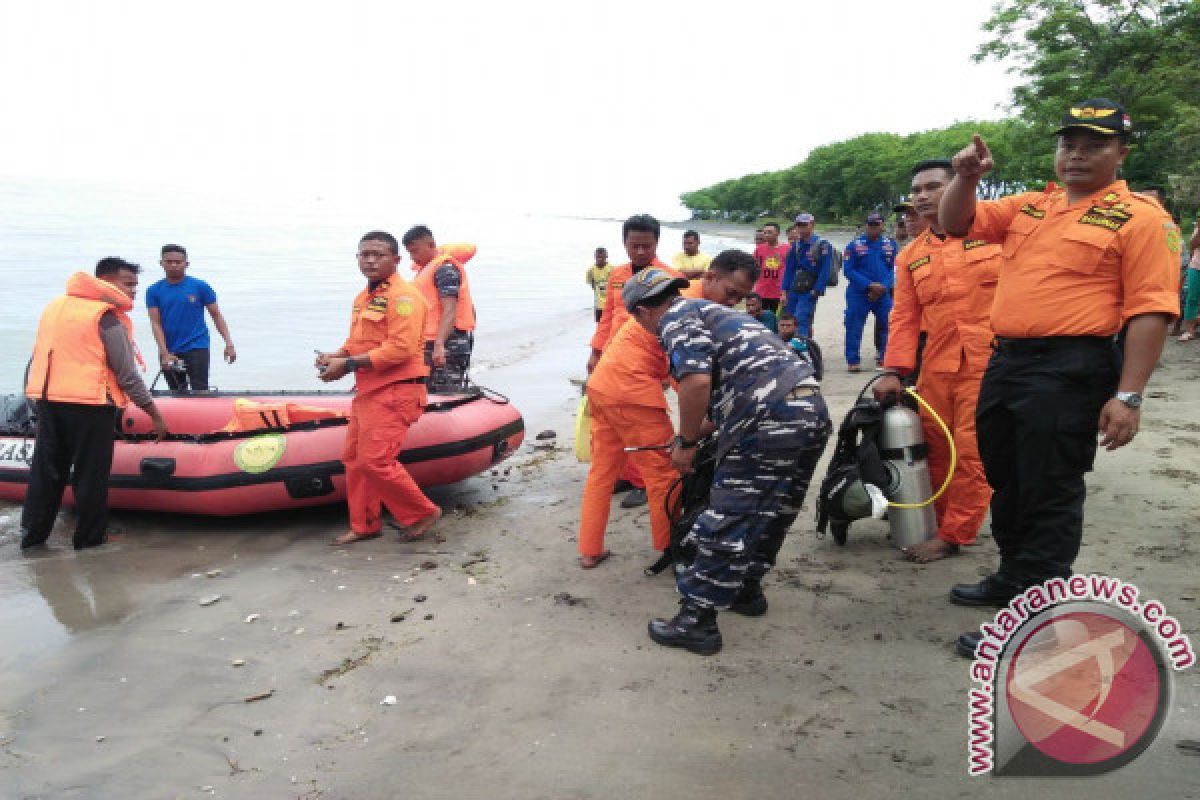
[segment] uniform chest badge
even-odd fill
[[[1078,221],[1082,224],[1095,226],[1118,232],[1133,216],[1129,212],[1117,209],[1098,206],[1091,206]]]
[[[406,297],[402,297],[397,300],[395,308],[398,316],[407,317],[413,313],[414,308],[411,298]]]

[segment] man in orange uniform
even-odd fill
[[[927,332],[923,366],[915,388],[950,428],[958,456],[957,467],[947,490],[936,503],[938,523],[937,537],[905,551],[909,559],[923,564],[956,554],[961,545],[973,544],[986,515],[991,495],[976,443],[975,414],[979,390],[991,351],[990,312],[1002,256],[999,246],[981,241],[948,236],[938,226],[937,216],[941,197],[955,173],[949,160],[932,160],[919,163],[912,170],[912,203],[928,226],[897,257],[894,304],[889,323],[889,346],[883,363],[888,373],[873,388],[877,400],[896,400],[904,389],[902,382],[916,367],[921,328]],[[931,417],[921,416],[933,487],[941,487],[950,464],[950,454],[945,435]]]
[[[475,310],[466,273],[462,263],[452,254],[439,249],[430,229],[422,224],[407,230],[401,240],[413,261],[413,268],[416,273],[412,283],[421,294],[428,309],[424,326],[425,358],[430,367],[429,388],[433,392],[456,391],[465,388],[473,346],[473,332],[476,325]]]
[[[646,481],[653,547],[660,552],[665,551],[670,541],[670,521],[665,504],[667,492],[677,476],[666,450],[646,450],[625,454],[624,447],[655,447],[667,444],[674,435],[662,386],[670,378],[667,362],[658,338],[631,320],[619,296],[608,300],[622,305],[625,320],[589,376],[587,390],[592,412],[592,464],[584,487],[578,540],[582,568],[593,568],[610,555],[604,547],[612,487],[627,460],[636,464]],[[687,287],[688,295],[733,307],[752,287],[759,271],[753,256],[738,250],[726,250],[714,258],[704,276]],[[632,277],[632,271],[621,276],[622,285]],[[682,278],[677,272],[666,270],[672,277]]]
[[[44,545],[52,530],[68,481],[73,489],[77,522],[73,540],[75,550],[99,546],[107,542],[108,488],[118,410],[132,402],[150,415],[159,441],[167,434],[166,425],[138,372],[139,357],[132,341],[133,324],[126,313],[132,309],[140,268],[137,264],[110,257],[97,262],[94,277],[78,271],[68,279],[65,294],[50,302],[40,320],[25,389],[27,398],[36,403],[37,429],[29,482],[21,516],[22,550]]]
[[[1180,242],[1171,219],[1156,203],[1133,194],[1116,173],[1129,151],[1131,120],[1120,105],[1098,97],[1069,108],[1057,133],[1055,171],[1064,185],[984,203],[976,200],[979,178],[994,166],[991,153],[979,136],[953,159],[956,176],[941,198],[939,222],[950,233],[1002,243],[1005,261],[996,290],[992,318],[996,346],[984,377],[977,409],[978,440],[985,470],[992,489],[992,531],[1000,552],[999,569],[978,583],[956,585],[950,600],[962,605],[1004,605],[1018,592],[1051,578],[1069,576],[1081,544],[1086,473],[1093,465],[1098,442],[1111,451],[1128,444],[1138,433],[1143,392],[1159,358],[1170,320],[1178,313],[1177,279]],[[972,653],[979,634],[960,636],[959,652]]]
[[[324,382],[334,381],[354,372],[357,386],[343,452],[351,529],[330,544],[341,545],[380,537],[382,508],[385,504],[397,522],[407,528],[402,540],[421,538],[441,516],[441,511],[423,493],[397,459],[409,427],[419,419],[426,402],[426,376],[430,373],[423,357],[423,333],[427,308],[417,289],[397,274],[399,244],[393,235],[374,230],[364,235],[359,244],[358,264],[369,285],[354,299],[350,336],[338,351],[318,354],[316,365]]]
[[[650,266],[663,269],[676,276],[682,274],[658,260],[656,252],[660,234],[660,223],[651,215],[639,214],[629,218],[623,225],[623,240],[630,262],[613,268],[610,273],[606,293],[605,307],[591,341],[592,352],[587,363],[587,373],[591,374],[610,341],[629,317],[621,302],[621,289],[631,276]],[[631,487],[628,495],[621,503],[623,508],[633,508],[647,503],[646,485],[633,460],[629,460],[621,476],[622,489]]]

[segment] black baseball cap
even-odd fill
[[[877,211],[872,211],[867,214],[866,219],[866,225],[877,224],[883,224],[884,220],[883,215]]]
[[[1061,126],[1055,131],[1055,135],[1060,135],[1069,129],[1083,129],[1104,135],[1113,136],[1129,134],[1133,129],[1130,117],[1121,104],[1104,98],[1091,98],[1072,105],[1063,116]]]

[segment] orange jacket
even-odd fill
[[[426,376],[430,373],[424,361],[424,343],[423,332],[427,315],[426,303],[414,286],[395,273],[391,278],[372,289],[368,288],[359,293],[354,300],[350,334],[342,348],[352,356],[366,354],[371,358],[371,367],[355,372],[357,391],[364,393],[398,381]]]
[[[969,236],[1002,244],[1005,263],[996,291],[992,317],[993,328],[997,336],[1019,338],[1078,335],[1113,336],[1130,318],[1147,312],[1178,316],[1179,240],[1170,218],[1157,203],[1130,192],[1124,181],[1118,181],[1086,198],[1070,204],[1065,191],[1053,186],[1043,193],[1030,192],[978,204]]]
[[[646,330],[630,317],[612,338],[587,382],[588,390],[597,392],[615,403],[661,408],[667,407],[662,385],[669,377],[668,363],[658,337]]]
[[[66,294],[51,301],[41,316],[25,391],[28,398],[88,405],[105,405],[110,402],[121,408],[127,405],[128,399],[108,365],[107,356],[100,334],[99,323],[104,313],[113,312],[125,328],[132,341],[133,324],[126,313],[132,309],[132,300],[116,286],[84,272],[76,272],[67,280]]]
[[[452,264],[460,273],[460,283],[453,327],[462,331],[473,331],[476,325],[475,312],[468,279],[463,264],[455,255],[441,248],[438,254],[429,262],[423,266],[414,265],[415,275],[413,283],[425,300],[428,310],[424,325],[424,341],[434,341],[441,322],[443,311],[442,301],[434,281],[435,274],[438,268],[444,264]],[[470,245],[453,245],[456,255],[474,256],[474,248]]]
[[[288,402],[259,402],[237,397],[234,402],[233,417],[221,430],[228,432],[236,432],[266,429],[278,429],[305,422],[346,417],[344,412]]]
[[[889,319],[888,344],[884,365],[905,374],[915,367],[918,337],[922,328],[928,334],[922,362],[922,371],[957,374],[961,369],[982,373],[990,356],[993,337],[990,320],[993,298],[1003,259],[1000,247],[980,240],[949,237],[943,240],[928,231],[915,238],[896,259],[894,305]]]
[[[622,288],[634,273],[631,263],[626,263],[614,268],[610,274],[606,291],[606,301],[603,312],[591,341],[591,347],[595,350],[604,351],[610,340],[630,316],[622,300]],[[674,277],[685,277],[679,272],[656,258],[647,268],[661,269]]]

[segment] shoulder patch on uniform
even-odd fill
[[[1046,215],[1046,210],[1035,207],[1032,204],[1026,203],[1018,210],[1022,213],[1039,220],[1044,219]]]
[[[1172,222],[1164,222],[1163,227],[1165,231],[1166,243],[1169,250],[1173,253],[1177,254],[1181,252],[1182,248],[1182,233],[1178,227]]]
[[[1091,225],[1114,231],[1118,231],[1134,216],[1127,211],[1097,206],[1091,206],[1078,221],[1082,224]]]
[[[967,251],[990,244],[986,240],[978,239],[965,239],[963,242],[963,248]]]
[[[397,299],[395,309],[398,316],[405,317],[409,316],[413,313],[414,307],[411,297],[403,296]]]
[[[908,265],[909,272],[914,271],[930,263],[932,258],[929,254],[925,256],[915,260]]]

